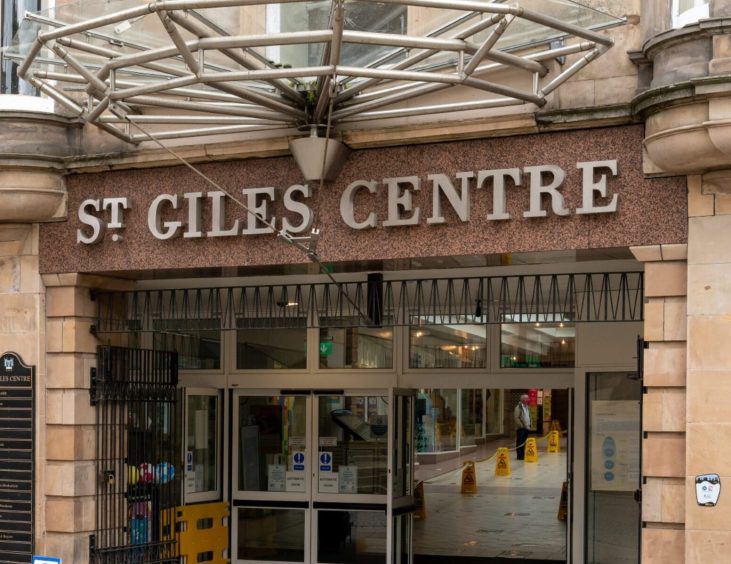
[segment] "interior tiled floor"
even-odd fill
[[[477,462],[477,478],[478,492],[474,494],[460,494],[461,467],[464,460],[479,460],[491,456],[498,446],[515,446],[513,441],[502,439],[483,446],[461,458],[428,465],[420,464],[416,473],[417,480],[425,480],[426,519],[414,521],[414,554],[422,554],[484,558],[488,557],[566,561],[566,523],[557,519],[562,485],[566,478],[567,458],[563,442],[561,453],[547,453],[545,441],[539,441],[539,461],[535,463],[517,461],[514,450],[510,452],[511,475],[507,477],[495,477],[495,458]]]

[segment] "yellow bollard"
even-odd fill
[[[559,431],[554,430],[549,433],[548,441],[548,445],[547,452],[551,452],[560,453],[560,435]]]
[[[461,493],[477,493],[476,473],[475,462],[473,461],[465,461],[462,474],[461,487]]]
[[[414,518],[419,519],[426,519],[426,509],[424,489],[424,481],[419,481],[415,488],[414,493],[414,500],[416,508],[414,512]]]
[[[524,458],[525,462],[538,462],[538,454],[536,441],[537,440],[533,437],[526,439],[525,454]]]
[[[510,466],[509,453],[508,448],[498,448],[496,457],[496,461],[495,476],[510,476]]]

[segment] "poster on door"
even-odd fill
[[[634,491],[638,488],[640,469],[640,402],[635,400],[624,401],[614,400],[593,400],[591,404],[591,489],[595,491]]]

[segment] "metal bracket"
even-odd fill
[[[90,405],[96,405],[97,375],[97,367],[90,367],[90,390],[89,388],[90,395]]]
[[[564,47],[565,43],[563,38],[549,42],[550,49],[556,49]],[[554,58],[560,65],[564,65],[566,61],[566,56],[560,56]]]

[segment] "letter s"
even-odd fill
[[[105,228],[105,222],[91,213],[87,212],[87,207],[97,212],[101,211],[101,203],[97,200],[91,199],[87,199],[80,204],[78,212],[79,221],[83,224],[92,228],[92,233],[88,236],[84,235],[81,228],[77,229],[77,243],[90,244],[95,244],[100,242],[104,236]]]

